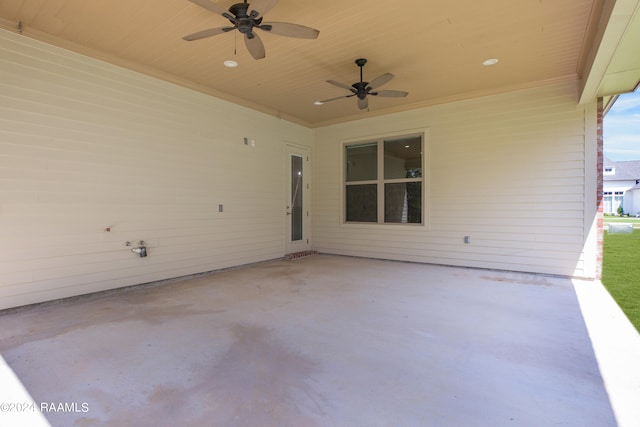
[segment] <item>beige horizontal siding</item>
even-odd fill
[[[587,108],[576,105],[576,84],[566,83],[432,107],[312,130],[7,32],[0,32],[0,308],[8,307],[164,279],[279,257],[285,252],[285,141],[313,147],[312,214],[312,246],[321,252],[432,263],[583,276],[593,271],[593,259],[584,256],[587,231],[594,219],[584,215],[592,198],[588,191],[595,135],[588,133]],[[428,128],[426,225],[416,226],[342,224],[341,142]],[[124,243],[142,240],[148,243],[149,257],[142,259],[131,253]],[[256,148],[243,145],[244,136],[256,140]],[[471,245],[463,244],[463,236],[471,236]]]
[[[585,169],[587,161],[585,145],[595,142],[595,136],[585,132],[586,109],[576,103],[576,83],[560,83],[537,88],[432,107],[317,129],[314,156],[314,247],[321,252],[444,264],[589,277],[594,266],[585,264],[586,231],[594,218],[585,218],[586,204],[590,199],[585,189],[592,172]],[[369,138],[395,130],[399,135],[416,129],[427,129],[427,144],[425,185],[429,190],[425,203],[425,226],[342,224],[342,142]],[[471,244],[464,244],[463,238],[471,235]]]
[[[24,304],[153,281],[280,257],[284,255],[285,231],[285,142],[312,146],[313,131],[288,122],[11,33],[0,31],[0,309]],[[135,246],[139,240],[147,241],[149,256],[141,259],[124,244],[128,240]],[[256,147],[244,146],[243,137],[256,140]],[[223,204],[225,212],[218,212],[218,204]]]

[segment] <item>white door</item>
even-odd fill
[[[310,203],[309,197],[310,159],[309,149],[292,145],[287,145],[286,164],[287,162],[287,195],[285,211],[286,221],[286,253],[294,253],[308,250],[311,248],[309,232],[310,224],[309,225],[310,215],[309,209]]]

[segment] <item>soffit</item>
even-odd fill
[[[590,102],[599,96],[608,99],[622,93],[634,91],[640,81],[640,51],[637,44],[640,39],[640,0],[607,0],[604,5],[603,15],[595,36],[595,40],[588,55],[587,67],[589,71],[585,73],[585,80],[580,102]],[[613,103],[609,102],[609,107]]]

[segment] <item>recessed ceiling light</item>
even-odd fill
[[[324,102],[320,101],[314,101],[314,105],[321,106],[319,105],[324,105]]]
[[[225,60],[223,64],[224,64],[225,67],[230,68],[234,68],[238,66],[238,64],[236,61],[232,60]]]
[[[489,66],[497,64],[499,61],[498,59],[494,58],[489,58],[491,59],[487,59],[481,63],[485,66]]]

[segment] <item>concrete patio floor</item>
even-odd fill
[[[527,274],[320,255],[292,260],[278,260],[187,279],[138,287],[0,313],[0,352],[6,363],[0,371],[1,403],[0,425],[103,426],[532,426],[640,426],[640,338],[598,282]]]

